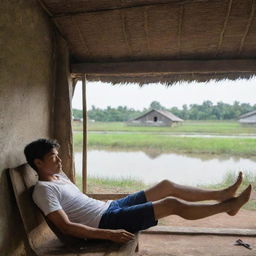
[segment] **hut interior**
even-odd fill
[[[24,163],[23,147],[29,142],[40,137],[55,137],[62,145],[63,166],[70,178],[73,179],[73,169],[71,115],[71,102],[75,81],[85,75],[88,81],[105,81],[115,83],[137,82],[142,85],[146,83],[159,82],[169,85],[181,81],[207,81],[211,79],[228,79],[249,78],[256,73],[256,35],[255,0],[142,0],[138,1],[122,0],[5,0],[1,1],[0,30],[0,132],[1,147],[0,164],[0,255],[29,255],[29,249],[21,219],[19,215],[8,175],[7,168],[15,167]]]

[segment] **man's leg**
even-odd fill
[[[171,215],[177,215],[186,219],[191,220],[200,219],[206,217],[223,212],[225,212],[232,216],[236,214],[243,205],[249,200],[252,187],[250,184],[238,197],[234,197],[230,199],[220,203],[214,204],[206,204],[190,203],[173,198],[169,197],[155,202],[153,202],[153,206],[155,218],[157,220],[164,217]]]
[[[156,185],[146,190],[145,189],[145,194],[148,201],[157,201],[166,197],[170,196],[179,198],[187,201],[196,202],[194,201],[212,200],[223,201],[233,197],[236,191],[240,185],[242,181],[242,172],[240,172],[236,182],[228,188],[221,190],[209,190],[192,187],[188,186],[180,185],[168,180],[164,180]]]

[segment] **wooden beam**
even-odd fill
[[[83,108],[83,154],[82,167],[82,171],[83,189],[83,193],[86,193],[87,189],[87,113],[86,94],[86,77],[87,76],[83,75],[82,80],[82,90]]]
[[[249,72],[253,73],[256,72],[256,59],[235,59],[233,60],[204,60],[160,61],[139,61],[129,62],[95,63],[87,63],[71,64],[71,72],[74,74],[101,75],[119,76],[122,75],[131,75],[164,74],[177,74],[200,73],[220,73],[243,72]]]
[[[149,234],[166,234],[187,235],[205,235],[234,236],[238,236],[236,235],[243,236],[249,236],[256,237],[256,229],[245,229],[225,228],[211,228],[191,227],[180,227],[160,226],[156,226],[144,231],[142,231],[142,233]]]

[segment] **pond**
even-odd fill
[[[241,170],[256,175],[256,159],[227,156],[222,157],[214,155],[196,155],[192,154],[186,155],[172,153],[156,154],[145,153],[141,151],[131,152],[121,152],[101,150],[88,150],[88,175],[90,176],[114,178],[132,178],[143,181],[144,183],[149,184],[155,183],[163,179],[169,179],[177,183],[188,185],[205,185],[219,183],[224,179],[226,174],[231,172],[237,173]],[[82,152],[75,152],[75,156],[76,172],[78,175],[82,173]]]

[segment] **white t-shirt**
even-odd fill
[[[103,214],[107,209],[112,201],[110,200],[105,202],[93,199],[82,193],[68,178],[65,174],[61,173],[56,175],[60,179],[52,181],[38,181],[36,185],[33,192],[33,200],[37,205],[43,212],[45,216],[54,211],[63,209],[69,218],[69,221],[82,224],[93,227],[98,227],[101,218]]]

